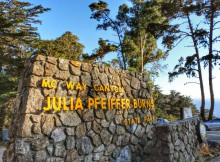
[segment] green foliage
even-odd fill
[[[47,56],[52,56],[54,57],[67,59],[74,60],[79,60],[83,52],[84,45],[78,42],[79,40],[77,36],[71,34],[73,33],[69,32],[66,32],[60,37],[54,40],[37,40],[32,47],[36,49],[36,53]]]
[[[107,54],[111,52],[113,52],[117,51],[117,46],[113,45],[114,44],[107,43],[107,41],[100,38],[98,42],[99,46],[97,49],[95,49],[93,54],[89,56],[88,54],[84,54],[83,57],[85,60],[86,62],[86,60],[89,61],[89,60],[92,61],[97,59],[101,59]]]
[[[13,77],[0,73],[0,129],[1,129],[5,126],[3,125],[8,125],[12,116],[12,115],[14,108],[14,103],[16,95],[17,94],[16,91],[18,83],[18,81],[17,77]]]
[[[0,28],[0,58],[1,56],[0,65],[0,73],[3,68],[5,72],[13,72],[13,75],[19,75],[20,71],[23,67],[23,62],[25,58],[31,54],[31,48],[30,44],[39,36],[36,32],[37,28],[32,26],[31,24],[41,23],[39,20],[35,19],[38,15],[43,13],[49,10],[48,8],[44,8],[40,5],[32,7],[31,3],[25,2],[21,2],[17,0],[9,1],[0,1],[0,21],[1,19]]]
[[[220,22],[218,18],[220,14],[220,1],[210,0],[199,1],[197,0],[191,0],[187,1],[164,1],[162,9],[163,13],[168,15],[171,20],[176,20],[184,22],[174,24],[172,30],[167,30],[165,37],[163,39],[163,43],[170,49],[176,46],[183,40],[186,38],[190,38],[192,41],[192,46],[195,50],[195,54],[193,54],[185,59],[186,60],[179,61],[179,63],[175,68],[173,72],[169,73],[170,81],[171,81],[176,77],[182,74],[185,74],[189,77],[197,77],[198,74],[201,93],[201,116],[204,121],[205,119],[205,114],[204,110],[205,106],[205,98],[201,65],[201,60],[204,64],[204,67],[208,67],[209,79],[210,98],[211,102],[209,120],[212,118],[214,109],[214,93],[212,79],[212,71],[214,66],[219,65],[219,54],[220,52],[217,46],[220,37],[218,32],[220,28]],[[202,54],[200,50],[201,47],[207,51]],[[184,25],[187,24],[187,27]],[[194,19],[195,21],[191,21]]]
[[[193,115],[199,114],[198,113],[198,111],[195,106],[192,102],[192,100],[190,97],[182,95],[180,93],[173,90],[170,91],[170,94],[167,95],[163,94],[159,86],[155,86],[153,90],[153,95],[155,104],[155,108],[156,116],[159,118],[164,118],[170,120],[168,121],[173,121],[177,120],[181,118],[181,108],[188,107],[190,107],[192,110]]]
[[[110,11],[107,3],[103,1],[95,2],[89,6],[92,12],[91,18],[96,20],[101,23],[97,25],[97,29],[101,29],[106,30],[110,28],[111,29],[116,32],[119,41],[117,45],[119,64],[121,68],[126,69],[128,65],[129,69],[136,69],[136,71],[143,72],[144,70],[144,65],[148,63],[154,62],[163,58],[164,54],[161,49],[157,49],[156,39],[161,36],[165,29],[169,27],[168,23],[168,19],[160,13],[160,2],[155,0],[151,1],[145,1],[141,0],[139,1],[131,0],[132,6],[128,8],[128,5],[124,4],[119,7],[118,14],[114,19],[110,17]]]
[[[6,124],[8,124],[15,106],[14,103],[18,82],[18,78],[20,75],[23,68],[23,64],[25,59],[32,53],[32,44],[38,37],[37,28],[32,26],[32,24],[38,24],[42,22],[36,19],[38,15],[48,11],[48,8],[43,8],[41,5],[33,6],[28,2],[21,1],[15,0],[5,0],[0,2],[0,62],[0,130]]]
[[[185,61],[183,57],[182,57],[178,60],[179,62],[175,67],[173,70],[173,72],[170,72],[168,73],[169,77],[169,81],[171,82],[177,77],[180,75],[186,74],[186,76],[190,78],[191,77],[197,77],[198,70],[197,69],[197,65],[198,67],[197,63],[198,63],[196,59],[197,59],[196,56],[197,55],[194,55],[186,57],[186,59]]]
[[[106,2],[99,0],[99,2],[94,2],[91,4],[89,6],[92,12],[92,14],[90,18],[93,19],[94,19],[101,23],[97,25],[97,29],[102,30],[106,30],[109,28],[116,32],[119,42],[120,43],[116,45],[118,50],[118,56],[119,64],[122,69],[126,69],[126,59],[121,46],[122,46],[124,29],[124,22],[120,20],[121,19],[117,17],[114,19],[110,17],[110,10],[108,9],[108,5]]]

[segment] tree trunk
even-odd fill
[[[119,41],[119,45],[121,49],[122,47],[122,43],[123,43],[121,38],[119,28],[117,24],[109,17],[107,13],[104,12],[105,16],[110,20],[115,28]],[[126,70],[127,68],[126,64],[126,60],[125,55],[122,49],[120,51],[122,58],[122,63],[123,61],[122,66],[123,66],[122,69]],[[120,64],[120,59],[119,62]]]
[[[180,110],[180,119],[181,121],[184,117],[183,112],[183,107],[181,107]]]
[[[200,87],[201,99],[200,114],[200,115],[202,119],[203,120],[205,121],[206,120],[205,117],[205,96],[204,89],[203,80],[201,68],[200,59],[199,52],[196,40],[193,29],[190,18],[189,19],[189,14],[188,12],[186,13],[189,26],[191,35],[193,42],[196,54],[197,62],[198,69],[199,81]]]
[[[213,118],[214,106],[214,95],[212,77],[213,77],[212,74],[212,62],[213,56],[212,58],[213,54],[212,56],[213,46],[212,47],[213,43],[213,34],[214,18],[214,14],[215,12],[214,7],[213,0],[211,0],[211,4],[210,8],[211,12],[210,19],[210,28],[209,45],[209,58],[208,56],[209,62],[208,69],[209,73],[209,83],[210,95],[210,99],[211,103],[210,108],[208,120],[211,120]]]
[[[147,34],[142,35],[144,36],[140,35],[141,40],[140,45],[141,60],[141,73],[145,72],[144,71],[144,51],[146,43],[147,35]]]
[[[140,36],[141,42],[140,48],[141,52],[140,50],[141,54],[141,72],[142,74],[144,70],[143,59],[144,51],[143,47],[143,43],[144,39],[143,41],[142,36]]]

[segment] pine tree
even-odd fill
[[[25,59],[32,53],[32,49],[31,45],[34,40],[38,38],[37,28],[32,26],[33,24],[42,23],[35,18],[40,14],[41,14],[49,10],[48,8],[44,8],[40,5],[36,6],[32,6],[29,2],[20,1],[16,0],[5,0],[0,2],[0,120],[0,127],[1,129],[6,122],[9,117],[10,119],[11,113],[14,108],[13,102],[15,99],[19,76],[23,68],[23,64]]]
[[[65,32],[63,35],[54,40],[38,40],[34,43],[33,48],[37,51],[34,51],[38,54],[60,58],[68,59],[73,60],[79,60],[83,52],[84,45],[83,45],[77,41],[79,41],[79,38],[75,35],[74,35],[70,32]]]

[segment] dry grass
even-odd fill
[[[214,145],[216,146],[210,145],[208,143],[204,143],[200,145],[200,150],[198,152],[198,156],[203,158],[207,160],[213,159],[215,157],[220,155],[220,145]]]
[[[212,154],[212,150],[207,143],[203,143],[202,145],[201,143],[200,149],[198,153],[198,156],[202,157],[209,156],[214,156]]]

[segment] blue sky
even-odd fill
[[[85,0],[81,1],[79,0],[75,1],[71,0],[53,0],[29,0],[27,1],[33,4],[41,4],[45,7],[51,8],[51,11],[43,14],[39,16],[39,19],[42,20],[42,25],[38,26],[38,31],[42,39],[55,39],[63,34],[67,31],[71,31],[75,35],[79,37],[81,43],[85,45],[84,52],[91,54],[94,49],[98,47],[97,43],[99,38],[113,40],[117,41],[117,38],[114,33],[109,30],[107,31],[96,30],[97,21],[90,19],[91,13],[89,6],[95,0]],[[173,68],[176,64],[181,56],[186,54],[186,55],[194,53],[194,50],[184,46],[189,45],[190,40],[186,40],[177,47],[171,51],[169,56],[165,62],[163,63],[168,65],[167,69],[160,73],[160,76],[155,80],[157,84],[161,87],[164,93],[169,93],[170,90],[175,90],[180,92],[185,95],[190,96],[195,99],[199,99],[200,97],[199,85],[195,84],[190,84],[184,85],[184,83],[197,81],[198,80],[188,80],[185,76],[177,78],[174,82],[168,84],[168,71],[172,71]],[[111,10],[112,17],[117,13],[118,6],[129,1],[127,0],[106,0]],[[215,95],[218,101],[220,101],[220,88],[218,91],[217,87],[220,82],[219,66],[214,72],[214,87]],[[207,73],[204,73],[204,77],[206,98],[209,98],[208,81]],[[112,55],[105,58],[109,59],[117,55],[115,54],[109,54]],[[209,70],[206,67],[205,71]],[[158,44],[161,48],[160,44]]]

